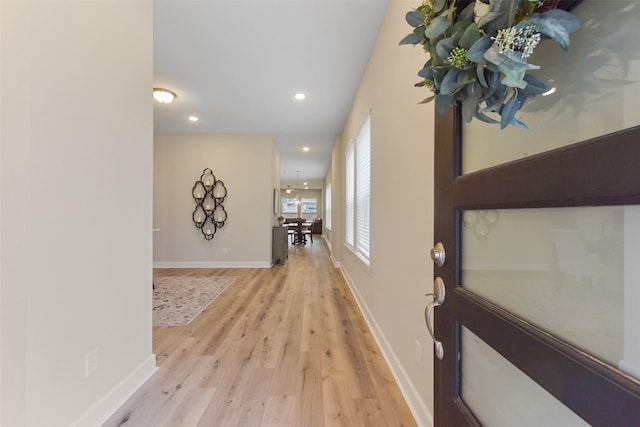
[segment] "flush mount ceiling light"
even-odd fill
[[[194,116],[190,116],[189,115],[188,120],[192,122],[196,122],[200,119],[198,117]]]
[[[306,97],[305,93],[299,92],[295,94],[294,97],[297,100],[304,100]]]
[[[153,96],[155,100],[161,103],[172,103],[177,96],[176,93],[167,89],[161,88],[154,88],[153,91]]]

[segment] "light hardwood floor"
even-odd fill
[[[239,276],[237,280],[187,327],[154,327],[152,348],[157,356],[159,371],[108,420],[105,426],[219,426],[240,427],[415,426],[415,422],[339,270],[333,268],[325,242],[317,237],[314,243],[299,247],[290,247],[288,263],[268,269],[155,269],[154,276],[177,275]]]

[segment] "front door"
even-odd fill
[[[546,80],[552,79],[557,93],[531,100],[519,116],[531,129],[502,129],[476,121],[462,124],[459,110],[451,108],[446,115],[436,117],[435,240],[444,246],[444,264],[433,268],[438,282],[444,284],[443,304],[434,309],[435,338],[442,343],[442,359],[435,362],[435,423],[440,427],[477,426],[499,427],[526,426],[639,426],[640,422],[640,60],[640,33],[634,29],[640,21],[640,1],[582,1],[573,11],[585,25],[573,35],[569,52],[563,52],[543,43],[529,62],[539,64]]]

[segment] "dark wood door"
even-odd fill
[[[620,124],[620,130],[561,146],[469,171],[465,170],[466,142],[459,109],[452,108],[443,116],[436,114],[435,209],[435,241],[444,244],[446,255],[443,267],[434,266],[434,275],[445,282],[446,296],[443,305],[434,309],[435,337],[443,343],[444,358],[435,361],[435,424],[440,427],[509,425],[509,412],[519,421],[510,425],[545,425],[640,426],[640,372],[631,360],[640,341],[638,315],[640,276],[634,273],[640,249],[636,219],[640,217],[640,126]],[[584,246],[567,247],[567,237],[580,235]],[[579,129],[580,114],[565,125]],[[618,94],[626,99],[630,86],[616,89]],[[492,382],[504,380],[503,396]],[[565,267],[564,254],[574,261],[573,269]],[[639,114],[629,112],[626,105],[612,114]],[[587,262],[577,263],[583,247]]]

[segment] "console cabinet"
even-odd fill
[[[288,237],[287,228],[282,226],[274,226],[272,233],[272,264],[280,263],[281,264],[285,264],[286,260],[288,257]]]

